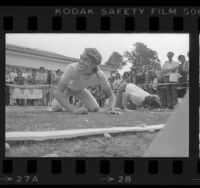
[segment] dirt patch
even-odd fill
[[[125,112],[120,115],[111,115],[96,113],[90,113],[86,115],[74,115],[64,112],[48,112],[44,107],[6,107],[6,132],[15,131],[37,131],[58,130],[92,128],[120,127],[135,126],[143,124],[151,125],[154,124],[164,124],[173,111],[139,111]],[[51,140],[40,142],[29,141],[23,142],[14,142],[9,143],[11,146],[11,151],[6,153],[6,157],[40,157],[49,153],[55,153],[60,157],[141,157],[157,134],[159,132],[136,132],[134,133],[123,133],[111,134],[112,138],[105,138],[103,135],[84,137],[69,139]]]

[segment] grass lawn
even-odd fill
[[[135,126],[143,124],[147,124],[148,125],[165,123],[173,111],[140,111],[124,112],[120,115],[111,115],[96,113],[90,113],[86,115],[74,115],[64,112],[48,112],[45,107],[6,107],[6,132],[15,131],[36,131],[59,130],[74,129],[93,128],[120,127]],[[78,138],[66,139],[51,140],[39,142],[37,141],[32,141],[10,142],[11,151],[6,153],[6,157],[40,157],[46,154],[55,154],[60,157],[139,157],[145,152],[149,145],[156,136],[157,132],[134,132],[130,133],[123,133],[111,134],[112,138],[106,138],[102,135],[82,137]]]

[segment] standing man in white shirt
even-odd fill
[[[97,66],[101,64],[102,59],[101,55],[96,48],[86,48],[80,58],[80,62],[76,63],[69,64],[66,68],[63,74],[60,79],[57,87],[54,92],[55,97],[51,104],[51,109],[54,111],[66,111],[70,112],[74,114],[83,114],[88,112],[86,111],[94,112],[99,111],[99,106],[96,100],[88,90],[87,88],[96,84],[100,84],[105,91],[108,97],[109,101],[109,105],[110,109],[114,109],[115,97],[110,86],[107,80],[105,73]],[[81,107],[77,109],[72,106],[69,101],[70,96],[74,96],[82,102],[84,107]]]
[[[170,75],[172,75],[176,70],[179,66],[179,63],[173,60],[174,53],[173,52],[169,52],[167,53],[168,61],[165,62],[162,67],[162,70],[164,74],[166,84],[167,82],[168,84],[170,79]],[[167,106],[169,109],[173,109],[174,107],[178,102],[178,99],[176,87],[177,86],[169,85],[167,86],[166,87],[167,102]]]

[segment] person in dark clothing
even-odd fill
[[[17,75],[14,79],[14,84],[17,85],[24,85],[25,79],[22,75],[22,73],[19,69],[17,72]],[[17,98],[16,101],[17,105],[22,106],[24,106],[24,99],[21,99]]]
[[[48,71],[47,74],[46,84],[51,85],[52,83],[52,79],[51,75],[52,75],[51,71]],[[49,90],[46,94],[46,102],[48,105],[51,99],[51,89],[50,87],[50,92]]]
[[[150,92],[150,85],[152,81],[151,78],[151,74],[150,73],[151,69],[149,65],[148,67],[146,64],[144,72],[144,80],[143,89],[148,92]]]
[[[17,75],[14,79],[14,84],[17,85],[24,85],[25,79],[22,75],[22,72],[19,70],[18,69]]]
[[[139,85],[144,84],[145,80],[145,78],[144,73],[140,72],[138,74],[137,72],[136,79],[136,85]]]
[[[10,105],[10,90],[9,86],[5,85],[5,96],[6,100],[5,103],[6,101],[6,106]],[[7,66],[6,71],[5,80],[6,78],[5,83],[8,84],[13,84],[13,82],[12,77],[11,77],[9,68]]]
[[[186,82],[188,80],[187,77],[188,79],[189,68],[189,64],[186,60],[184,55],[180,55],[179,54],[178,59],[181,63],[179,67],[179,72],[181,75],[182,76],[180,81]]]
[[[178,59],[181,63],[179,66],[179,72],[181,76],[179,80],[180,84],[180,86],[185,87],[188,85],[180,82],[187,82],[189,79],[189,62],[187,61],[186,60],[184,55],[180,55],[179,54]],[[186,88],[182,89],[178,91],[178,96],[181,98],[183,98],[186,93]]]
[[[51,71],[48,71],[47,75],[46,84],[52,85],[51,84],[52,80],[51,75]]]
[[[122,81],[120,85],[116,94],[116,96],[115,107],[119,108],[123,108],[122,103],[122,94],[124,91],[127,84],[130,83],[131,79],[131,77],[129,73],[130,72],[124,72],[123,76],[122,77]]]
[[[28,75],[27,79],[27,83],[30,85],[37,85],[37,84],[36,69],[32,69],[31,74]],[[35,99],[27,99],[27,104],[33,106],[34,106]]]

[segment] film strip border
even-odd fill
[[[79,159],[71,158],[70,160],[62,159],[48,158],[44,160],[32,159],[22,159],[6,160],[3,161],[2,170],[5,178],[3,183],[16,184],[109,184],[153,184],[199,184],[200,178],[200,161],[191,163],[187,160],[176,158],[178,159],[149,159],[145,160],[144,158],[128,159],[113,158],[111,159],[96,159],[92,158],[84,159]],[[192,171],[188,169],[194,169]]]
[[[54,158],[39,158],[35,159],[19,158],[4,159],[4,154],[1,153],[1,157],[0,172],[2,178],[0,183],[21,184],[39,183],[44,184],[108,184],[176,184],[198,184],[200,181],[200,160],[197,159],[198,149],[198,126],[190,127],[190,154],[190,158],[184,159],[168,158],[158,159],[154,158],[150,159],[146,158],[125,159],[113,158],[98,159],[92,158],[83,159],[73,158],[58,159]],[[198,53],[200,24],[200,19],[199,14],[187,16],[178,15],[174,16],[153,16],[149,15],[137,16],[126,16],[122,15],[112,16],[102,16],[98,14],[94,16],[64,15],[55,15],[55,8],[51,7],[4,7],[0,7],[0,36],[1,46],[4,50],[5,37],[5,33],[94,33],[137,33],[141,32],[156,33],[190,33],[190,50],[191,62],[195,63],[199,57]],[[198,107],[193,106],[193,109],[190,113],[190,117],[194,117],[192,121],[190,118],[190,124],[198,125]],[[198,93],[193,85],[190,89],[190,99],[197,99]],[[198,66],[191,66],[190,72],[193,73]],[[191,74],[190,79],[195,82],[195,75]],[[5,135],[4,128],[0,131],[1,135]],[[196,104],[190,100],[190,106]],[[1,57],[1,60],[5,61],[5,57]],[[198,85],[197,80],[195,85]],[[1,123],[3,121],[1,116]],[[179,6],[177,9],[181,9]],[[192,8],[195,10],[198,8]]]
[[[78,8],[70,7],[29,7],[23,6],[25,7],[1,7],[0,20],[1,20],[0,29],[6,32],[75,32],[143,32],[200,32],[200,7],[127,7],[76,7]]]
[[[141,23],[141,19],[138,20],[139,22],[134,17],[128,16],[121,19],[122,23],[113,23],[117,20],[113,17],[113,18],[107,16],[103,16],[99,19],[97,19],[98,25],[96,28],[92,26],[93,24],[90,25],[90,19],[85,16],[77,16],[74,21],[74,23],[70,23],[64,18],[60,16],[54,16],[48,20],[48,23],[41,21],[40,17],[36,16],[29,16],[20,20],[19,20],[21,27],[20,28],[17,26],[18,22],[13,16],[4,16],[2,22],[1,20],[3,30],[6,32],[35,32],[39,31],[42,32],[46,32],[47,27],[49,32],[74,32],[75,29],[77,33],[78,32],[97,32],[95,31],[102,32],[114,32],[112,31],[119,32],[140,32],[144,31],[153,32],[183,32],[200,31],[200,17],[192,19],[193,23],[186,18],[181,17],[176,17],[170,18],[170,22],[166,23],[165,21],[169,19],[163,19],[156,16],[152,16],[147,19],[143,19],[147,23],[143,24]],[[21,25],[23,20],[24,21],[23,25]],[[184,20],[186,19],[186,23]],[[46,27],[43,26],[46,25]]]

